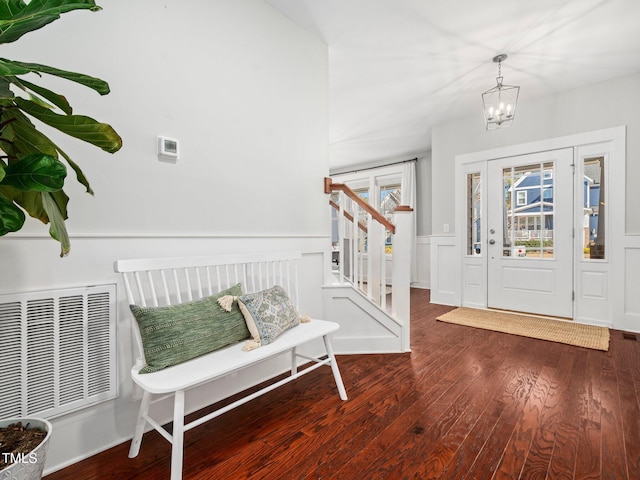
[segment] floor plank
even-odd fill
[[[551,479],[628,480],[640,478],[640,342],[612,330],[610,351],[602,352],[439,322],[435,318],[453,308],[430,304],[428,290],[412,290],[412,353],[406,354],[338,356],[338,360],[350,400],[340,401],[329,369],[320,369],[186,433],[184,480],[234,479],[270,480],[371,479]],[[170,445],[154,431],[145,435],[139,457],[129,460],[127,442],[45,477],[49,480],[76,479],[168,479]]]

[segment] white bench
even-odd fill
[[[340,328],[337,323],[315,319],[287,330],[272,343],[250,351],[242,351],[244,341],[153,373],[139,374],[140,369],[146,364],[138,325],[132,315],[139,358],[131,370],[132,379],[144,392],[129,453],[130,459],[138,455],[147,422],[172,444],[171,480],[182,479],[183,445],[184,432],[316,369],[324,365],[331,367],[340,398],[347,401],[346,393],[328,336]],[[278,285],[284,287],[297,308],[298,300],[297,264],[302,255],[298,253],[274,253],[225,256],[119,260],[114,265],[115,271],[121,273],[129,303],[141,306],[165,306],[199,299],[216,293],[240,282],[245,293],[257,292]],[[185,409],[185,394],[187,390],[285,353],[291,354],[291,373],[282,379],[187,424],[184,423]],[[149,415],[150,405],[168,397],[174,396],[173,435]],[[308,357],[297,352],[297,347],[307,342],[322,338],[325,352],[319,357]],[[298,371],[299,358],[316,364]]]

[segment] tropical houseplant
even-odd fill
[[[0,236],[20,230],[24,225],[26,213],[50,225],[49,234],[61,244],[61,257],[71,250],[66,226],[68,197],[63,190],[68,165],[74,170],[78,181],[92,194],[92,190],[80,167],[52,140],[35,125],[39,122],[112,153],[122,148],[122,140],[112,127],[86,116],[74,114],[70,105],[64,96],[32,82],[32,77],[40,77],[44,74],[56,76],[88,87],[103,95],[109,93],[109,85],[101,79],[44,65],[0,58]],[[22,0],[0,0],[0,44],[15,42],[27,33],[34,31],[60,18],[61,14],[75,10],[86,9],[93,11],[101,10],[93,0],[32,0],[28,3]],[[40,479],[42,474],[48,440],[51,434],[51,424],[43,418],[0,419],[0,427],[14,426],[16,422],[43,430],[47,434],[39,445],[33,446],[21,437],[12,436],[11,451],[2,453],[13,462],[0,471],[1,478]],[[0,445],[5,448],[7,433],[0,437]]]
[[[80,167],[55,143],[33,123],[41,122],[66,134],[94,145],[112,154],[122,147],[122,139],[112,127],[86,116],[75,114],[64,96],[32,82],[33,77],[39,78],[44,74],[56,76],[88,87],[103,95],[109,94],[109,85],[101,79],[44,65],[0,58],[0,174],[0,236],[19,231],[25,223],[25,213],[50,225],[48,234],[61,244],[61,257],[70,252],[70,243],[65,223],[69,198],[63,190],[68,165],[75,172],[77,180],[92,194],[92,190]],[[92,11],[100,10],[93,0],[32,0],[28,3],[22,0],[0,0],[0,44],[14,42],[24,35],[59,19],[61,14],[75,10],[86,9]]]

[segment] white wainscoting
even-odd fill
[[[460,256],[455,236],[451,235],[435,235],[430,237],[431,241],[430,250],[431,254],[430,258],[431,272],[431,303],[459,306],[461,301],[460,284]]]
[[[413,278],[412,280],[411,287],[426,289],[431,289],[431,238],[428,236],[416,236],[416,243]]]
[[[483,309],[487,308],[487,292],[486,269],[486,257],[476,256],[463,256],[462,261],[462,271],[461,269],[462,279],[461,285],[462,293],[461,304],[466,307],[473,308]]]
[[[627,331],[640,332],[640,235],[626,235],[624,238],[624,273],[622,277],[625,285],[614,284],[614,291],[619,291],[621,288],[624,293],[624,301],[615,301],[614,313],[614,317],[623,319],[621,327],[616,327]]]
[[[606,326],[615,326],[612,320],[612,303],[611,267],[609,261],[598,261],[580,260],[576,268],[575,289],[576,301],[574,307],[574,321],[581,323],[592,324]]]
[[[118,284],[116,373],[118,380],[118,397],[93,406],[52,419],[55,433],[49,446],[45,475],[130,439],[132,435],[138,403],[129,372],[134,359],[131,332],[131,318],[119,276],[113,270],[113,262],[117,259],[129,258],[219,254],[270,251],[301,251],[303,256],[299,271],[299,296],[301,313],[317,318],[324,317],[322,285],[330,278],[330,236],[276,236],[152,235],[87,234],[72,236],[72,254],[64,259],[58,257],[59,245],[48,237],[37,235],[18,235],[3,237],[0,262],[5,283],[0,278],[0,293],[13,293],[101,284]],[[231,376],[193,390],[187,401],[187,410],[193,411],[221,398],[289,369],[288,359],[280,357],[240,376]],[[168,402],[157,405],[160,418],[171,419],[171,406]],[[341,345],[347,350],[354,350],[345,338]]]
[[[403,352],[402,336],[403,332],[402,324],[368,300],[362,293],[349,285],[324,285],[323,290],[325,318],[330,319],[340,324],[340,330],[333,335],[333,345],[336,353],[399,353]]]

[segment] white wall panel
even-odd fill
[[[608,272],[582,270],[580,283],[582,287],[581,297],[585,298],[601,300],[605,301],[608,300]]]
[[[416,267],[415,271],[416,277],[412,283],[411,287],[428,289],[431,288],[431,244],[430,237],[422,236],[418,236],[416,239],[416,258],[415,263]]]
[[[625,249],[624,262],[624,280],[625,278],[624,289],[625,293],[624,298],[624,306],[625,330],[640,332],[640,236],[628,237],[628,245]]]
[[[431,303],[451,305],[460,305],[460,268],[459,251],[453,236],[431,236]]]
[[[339,323],[341,327],[339,331],[334,334],[332,342],[336,353],[399,353],[403,351],[402,338],[402,328],[401,324],[368,300],[361,293],[350,286],[324,286],[323,291],[325,318]]]

